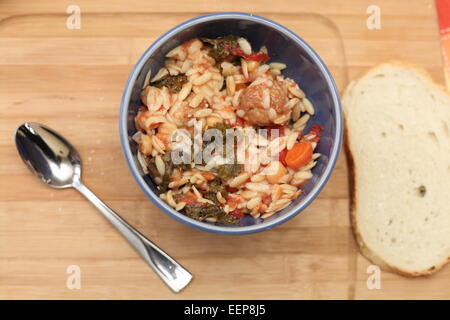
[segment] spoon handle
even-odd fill
[[[141,234],[111,209],[84,185],[78,179],[71,185],[87,198],[106,218],[127,240],[141,256],[154,270],[169,287],[175,292],[181,291],[192,279],[192,275],[182,266],[152,242]]]

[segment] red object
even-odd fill
[[[262,197],[262,201],[265,205],[269,206],[272,201],[272,196],[269,194],[267,194]]]
[[[248,60],[253,61],[261,62],[265,62],[269,60],[269,56],[266,54],[262,52],[260,52],[249,54],[245,54],[243,50],[239,47],[235,48],[232,48],[232,53],[238,56],[240,56]]]
[[[197,203],[197,199],[195,195],[191,192],[187,192],[189,193],[184,194],[182,198],[178,201],[185,202],[188,204],[192,204]]]
[[[191,205],[198,202],[197,201],[197,200],[192,198],[186,197],[187,198],[183,198],[179,201],[181,202],[185,202],[187,204]]]
[[[321,132],[323,129],[323,127],[319,125],[313,125],[309,133],[307,134],[311,134],[315,135],[315,137],[309,140],[312,142],[319,142],[321,136]]]
[[[286,148],[284,149],[279,153],[278,158],[281,163],[286,167],[287,167],[286,158],[286,156],[288,151]]]
[[[231,196],[227,196],[224,198],[228,201],[227,202],[235,204],[238,204],[240,201],[240,199],[236,197]]]
[[[443,58],[444,64],[444,71],[446,82],[447,88],[450,92],[450,0],[435,0],[438,17],[440,30],[441,50]]]
[[[208,181],[214,180],[215,179],[215,175],[213,173],[209,172],[202,172],[201,175]]]
[[[450,31],[450,0],[435,0],[437,11],[439,23],[440,30],[442,34]]]
[[[312,159],[313,149],[309,141],[305,141],[303,142],[299,142],[294,145],[287,153],[285,160],[288,166],[293,169],[297,169],[307,164]]]
[[[238,191],[238,189],[233,187],[227,186],[226,185],[226,190],[230,193],[234,193]]]
[[[237,218],[240,219],[244,217],[244,215],[239,209],[235,209],[237,210],[234,210],[228,213],[231,215],[232,215]]]
[[[236,209],[236,208],[240,202],[241,202],[239,198],[230,196],[226,196],[228,197],[225,197],[227,201],[227,203],[231,210],[232,209]]]
[[[245,120],[244,119],[240,117],[236,117],[236,126],[243,127],[244,127],[245,123]]]
[[[247,85],[246,83],[238,83],[236,84],[235,85],[235,90],[237,91],[243,89],[244,89],[248,86]]]
[[[285,127],[281,125],[273,125],[271,126],[267,126],[265,129],[267,130],[267,134],[268,138],[276,137],[280,137],[285,135]],[[279,135],[272,135],[272,133],[276,133],[277,131],[274,130],[278,130],[278,134]]]

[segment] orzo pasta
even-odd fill
[[[141,96],[143,104],[134,120],[140,133],[133,136],[138,144],[138,159],[145,173],[149,175],[157,186],[162,199],[175,209],[195,219],[213,223],[235,223],[244,217],[265,219],[287,206],[302,193],[301,188],[313,175],[312,170],[321,155],[313,152],[319,142],[322,128],[314,124],[308,132],[303,132],[315,113],[313,105],[304,92],[293,80],[281,74],[288,66],[280,62],[267,63],[269,59],[265,46],[256,52],[248,40],[237,36],[231,35],[214,39],[193,39],[175,48],[168,53],[163,67],[159,70],[152,70],[155,75],[151,80],[149,71]]]

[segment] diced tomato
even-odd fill
[[[198,201],[194,198],[186,197],[185,198],[181,198],[180,201],[181,202],[185,202],[187,204],[193,204],[197,202]]]
[[[157,139],[158,137],[164,145],[165,149],[168,149],[170,144],[170,142],[168,136],[170,135],[163,133],[159,133],[159,131],[156,135]]]
[[[238,203],[240,202],[239,198],[238,198],[231,196],[227,196],[225,197],[228,203],[229,202],[233,202]]]
[[[238,56],[240,56],[248,60],[260,62],[265,62],[269,60],[269,56],[266,54],[262,52],[253,53],[249,54],[244,53],[244,51],[239,47],[235,47],[237,48],[232,48],[232,53]]]
[[[214,180],[215,179],[215,175],[213,173],[209,172],[201,172],[201,175],[208,181]]]
[[[286,167],[287,167],[287,164],[285,159],[286,159],[287,152],[288,152],[287,148],[284,149],[280,152],[278,156],[278,160]]]
[[[232,215],[237,218],[240,219],[244,217],[244,215],[239,209],[235,209],[237,210],[234,210],[228,213],[231,215]]]
[[[240,117],[236,117],[236,126],[243,127],[244,127],[245,123],[245,120],[244,119]]]
[[[259,53],[254,53],[246,57],[248,60],[260,62],[265,62],[269,60],[269,56],[266,54],[262,52],[257,52]]]
[[[226,185],[226,190],[230,193],[234,193],[238,191],[238,189],[233,187],[227,186]]]
[[[248,86],[247,85],[246,83],[239,83],[235,85],[235,90],[237,91],[243,89],[244,89]]]
[[[235,197],[230,196],[226,196],[227,204],[228,204],[230,208],[235,209],[240,202],[240,199]]]
[[[188,193],[182,195],[179,201],[184,202],[186,202],[188,204],[193,204],[197,202],[197,199],[194,193],[190,192],[186,192]]]
[[[262,201],[265,205],[269,206],[272,201],[272,196],[269,194],[267,194],[262,197]]]
[[[235,122],[232,126],[233,127],[244,127],[248,125],[248,123],[245,119],[240,117],[236,117],[236,121]]]
[[[221,109],[228,112],[234,112],[234,108],[230,106],[225,106]]]
[[[312,142],[319,142],[321,136],[321,132],[324,128],[322,126],[318,125],[313,125],[311,129],[308,134],[315,135],[315,137],[309,140]]]
[[[271,125],[273,126],[268,126],[264,128],[267,130],[267,134],[268,138],[270,138],[281,137],[285,135],[285,126],[281,125]]]

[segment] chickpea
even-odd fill
[[[281,178],[287,174],[287,170],[284,166],[280,161],[272,161],[265,169],[267,181],[273,184],[277,184]]]

